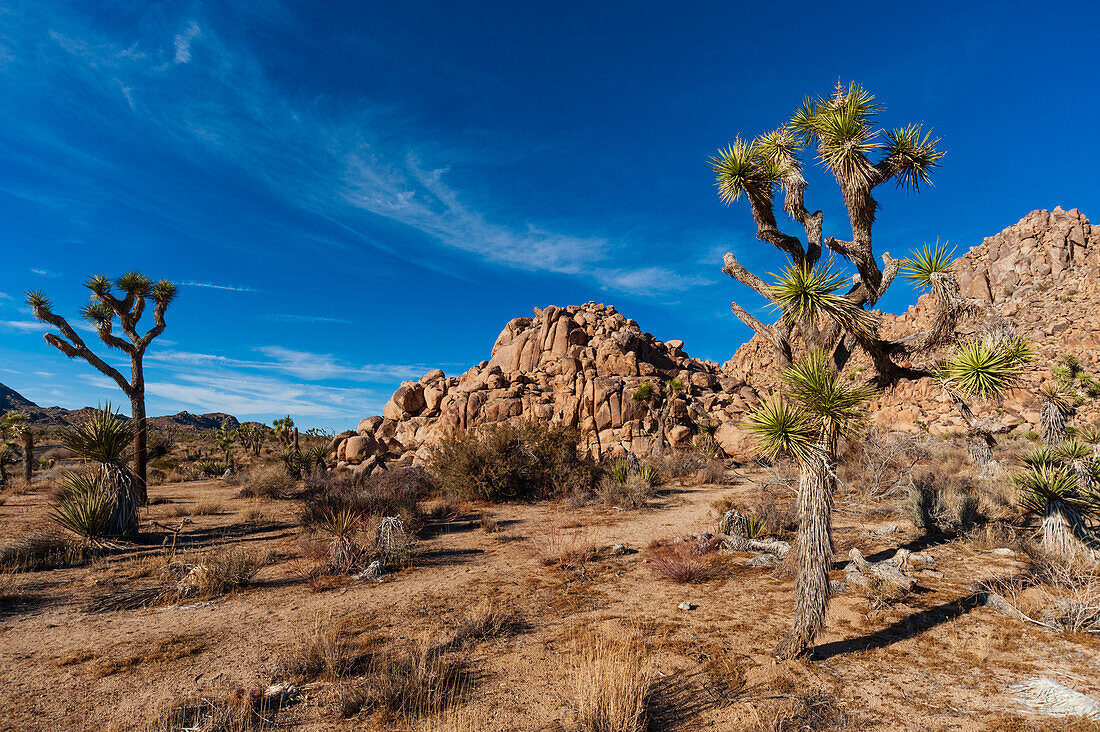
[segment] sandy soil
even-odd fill
[[[187,695],[266,686],[277,675],[283,652],[319,621],[338,622],[356,634],[398,641],[444,630],[484,596],[523,617],[520,632],[475,646],[467,660],[475,673],[464,703],[484,730],[560,730],[574,723],[570,677],[572,641],[579,627],[634,637],[645,644],[663,704],[654,729],[770,729],[794,700],[819,692],[834,703],[833,728],[903,730],[1059,729],[1058,722],[1014,715],[1006,686],[1025,677],[1047,676],[1100,699],[1100,638],[1058,635],[1016,622],[970,601],[973,581],[1023,566],[1019,557],[1001,557],[962,539],[928,547],[943,577],[921,576],[919,591],[900,603],[875,609],[866,598],[851,593],[835,596],[814,659],[778,664],[769,654],[789,621],[792,580],[774,569],[744,567],[748,554],[726,560],[718,580],[683,586],[655,576],[647,560],[647,544],[711,527],[713,500],[748,495],[759,488],[742,474],[731,474],[732,486],[687,486],[674,489],[652,508],[632,512],[554,504],[492,506],[501,531],[487,534],[470,515],[429,525],[415,566],[377,582],[356,582],[317,593],[307,586],[299,528],[293,523],[297,502],[235,499],[237,488],[214,480],[158,486],[143,522],[146,544],[139,552],[102,559],[90,566],[21,574],[26,599],[0,613],[0,730],[91,730],[140,728],[170,701]],[[199,607],[171,607],[88,615],[80,607],[89,594],[113,581],[141,581],[142,555],[155,555],[166,533],[149,522],[176,523],[168,514],[204,505],[221,507],[211,515],[194,515],[180,542],[189,546],[240,545],[274,551],[277,560],[259,573],[255,586]],[[872,558],[884,558],[900,546],[923,547],[911,526],[884,537],[871,529],[888,520],[841,498],[835,511],[838,558],[855,546]],[[566,524],[603,546],[621,543],[636,551],[622,556],[602,555],[575,572],[542,566],[526,538]],[[368,720],[338,720],[330,684],[306,688],[305,700],[279,718],[294,730],[375,729]],[[6,539],[45,525],[43,494],[9,495],[0,509],[0,529]],[[676,609],[685,599],[698,606],[690,612]]]

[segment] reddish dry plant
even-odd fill
[[[653,550],[648,559],[651,570],[655,575],[680,583],[698,583],[714,578],[717,569],[714,557],[698,553],[692,548],[681,545],[662,547]]]

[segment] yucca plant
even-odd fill
[[[303,468],[311,472],[315,470],[319,472],[323,477],[327,471],[327,467],[326,458],[328,454],[327,443],[321,442],[305,447],[301,452],[301,463]]]
[[[15,454],[11,447],[6,443],[0,441],[0,487],[6,486],[8,481],[7,471],[7,467],[15,463],[16,459]]]
[[[69,472],[62,477],[62,495],[50,505],[49,514],[58,525],[82,538],[86,543],[97,543],[108,534],[114,508],[114,496],[111,487],[106,485],[103,471]]]
[[[608,468],[608,472],[617,483],[625,485],[630,475],[630,462],[624,459],[620,459],[612,462]]]
[[[972,459],[987,475],[1000,471],[1000,466],[994,459],[993,448],[996,443],[995,435],[1009,431],[1001,422],[975,416],[967,398],[972,397],[984,400],[999,398],[1010,389],[1017,386],[1026,368],[1035,358],[1034,351],[1025,339],[1013,335],[987,336],[967,339],[952,350],[938,371],[938,379],[958,408],[967,424],[969,451]]]
[[[344,573],[350,572],[359,562],[362,552],[355,540],[355,535],[359,532],[361,517],[349,508],[338,511],[331,511],[323,515],[316,525],[317,530],[328,537],[329,545],[327,555],[327,562],[332,571]]]
[[[747,514],[744,518],[744,534],[747,539],[758,539],[763,536],[766,529],[766,522],[761,518]]]
[[[1083,552],[1096,554],[1098,544],[1096,536],[1087,528],[1086,517],[1100,514],[1100,506],[1094,503],[1080,491],[1078,477],[1069,469],[1058,464],[1030,468],[1025,472],[1014,477],[1014,481],[1020,492],[1019,504],[1027,512],[1040,518],[1041,545],[1045,551],[1062,556],[1074,556]]]
[[[111,514],[104,531],[106,535],[130,537],[138,534],[138,508],[141,498],[140,481],[126,463],[126,454],[134,439],[134,427],[131,421],[124,420],[112,411],[109,403],[102,408],[97,409],[86,423],[78,427],[60,430],[60,439],[62,444],[86,460],[98,464],[97,470],[102,488],[111,498]]]
[[[1020,462],[1026,467],[1030,469],[1038,469],[1055,466],[1060,464],[1060,458],[1055,452],[1045,447],[1036,447],[1027,451],[1020,456]]]
[[[796,552],[796,607],[792,628],[776,650],[777,657],[789,658],[805,652],[824,623],[829,594],[829,573],[832,557],[831,517],[832,495],[835,487],[838,446],[841,438],[854,436],[862,426],[865,415],[864,404],[874,391],[841,378],[823,351],[814,351],[798,360],[783,373],[783,381],[787,389],[787,397],[772,396],[747,415],[746,427],[755,436],[759,452],[770,460],[785,455],[793,458],[802,472],[797,499],[800,521]]]
[[[638,475],[644,482],[651,486],[656,485],[659,481],[659,472],[656,467],[648,463],[644,463],[638,466]]]

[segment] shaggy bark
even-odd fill
[[[1043,399],[1040,412],[1040,431],[1045,444],[1048,448],[1053,449],[1061,445],[1067,438],[1066,427],[1069,413],[1050,399]]]
[[[835,474],[829,461],[823,454],[806,467],[800,483],[798,498],[800,522],[795,548],[797,567],[795,585],[796,603],[792,628],[774,651],[778,659],[790,659],[805,653],[824,624],[829,595],[829,575],[834,551],[831,533],[831,508]]]
[[[1042,517],[1040,528],[1042,535],[1041,546],[1046,551],[1061,557],[1074,557],[1084,553],[1100,559],[1100,547],[1096,536],[1090,532],[1082,516],[1071,507],[1059,501],[1049,501]]]
[[[140,493],[138,487],[141,483],[127,466],[121,464],[107,463],[100,466],[108,490],[113,490],[113,503],[111,515],[106,528],[107,536],[128,537],[136,536],[138,532],[138,508],[140,504]]]

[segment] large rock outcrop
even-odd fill
[[[680,341],[661,342],[610,306],[590,302],[580,306],[536,308],[533,317],[514,318],[506,325],[492,347],[490,358],[456,377],[448,377],[436,368],[417,380],[402,383],[378,416],[363,419],[354,433],[343,433],[335,444],[340,460],[358,464],[376,449],[425,457],[427,447],[448,435],[459,434],[484,424],[523,419],[560,422],[583,430],[589,449],[598,454],[651,453],[660,445],[681,446],[688,444],[700,422],[729,422],[758,397],[744,381],[721,372],[717,364],[687,356]],[[632,399],[639,386],[648,381],[660,392],[662,383],[678,378],[683,388],[662,405]]]

